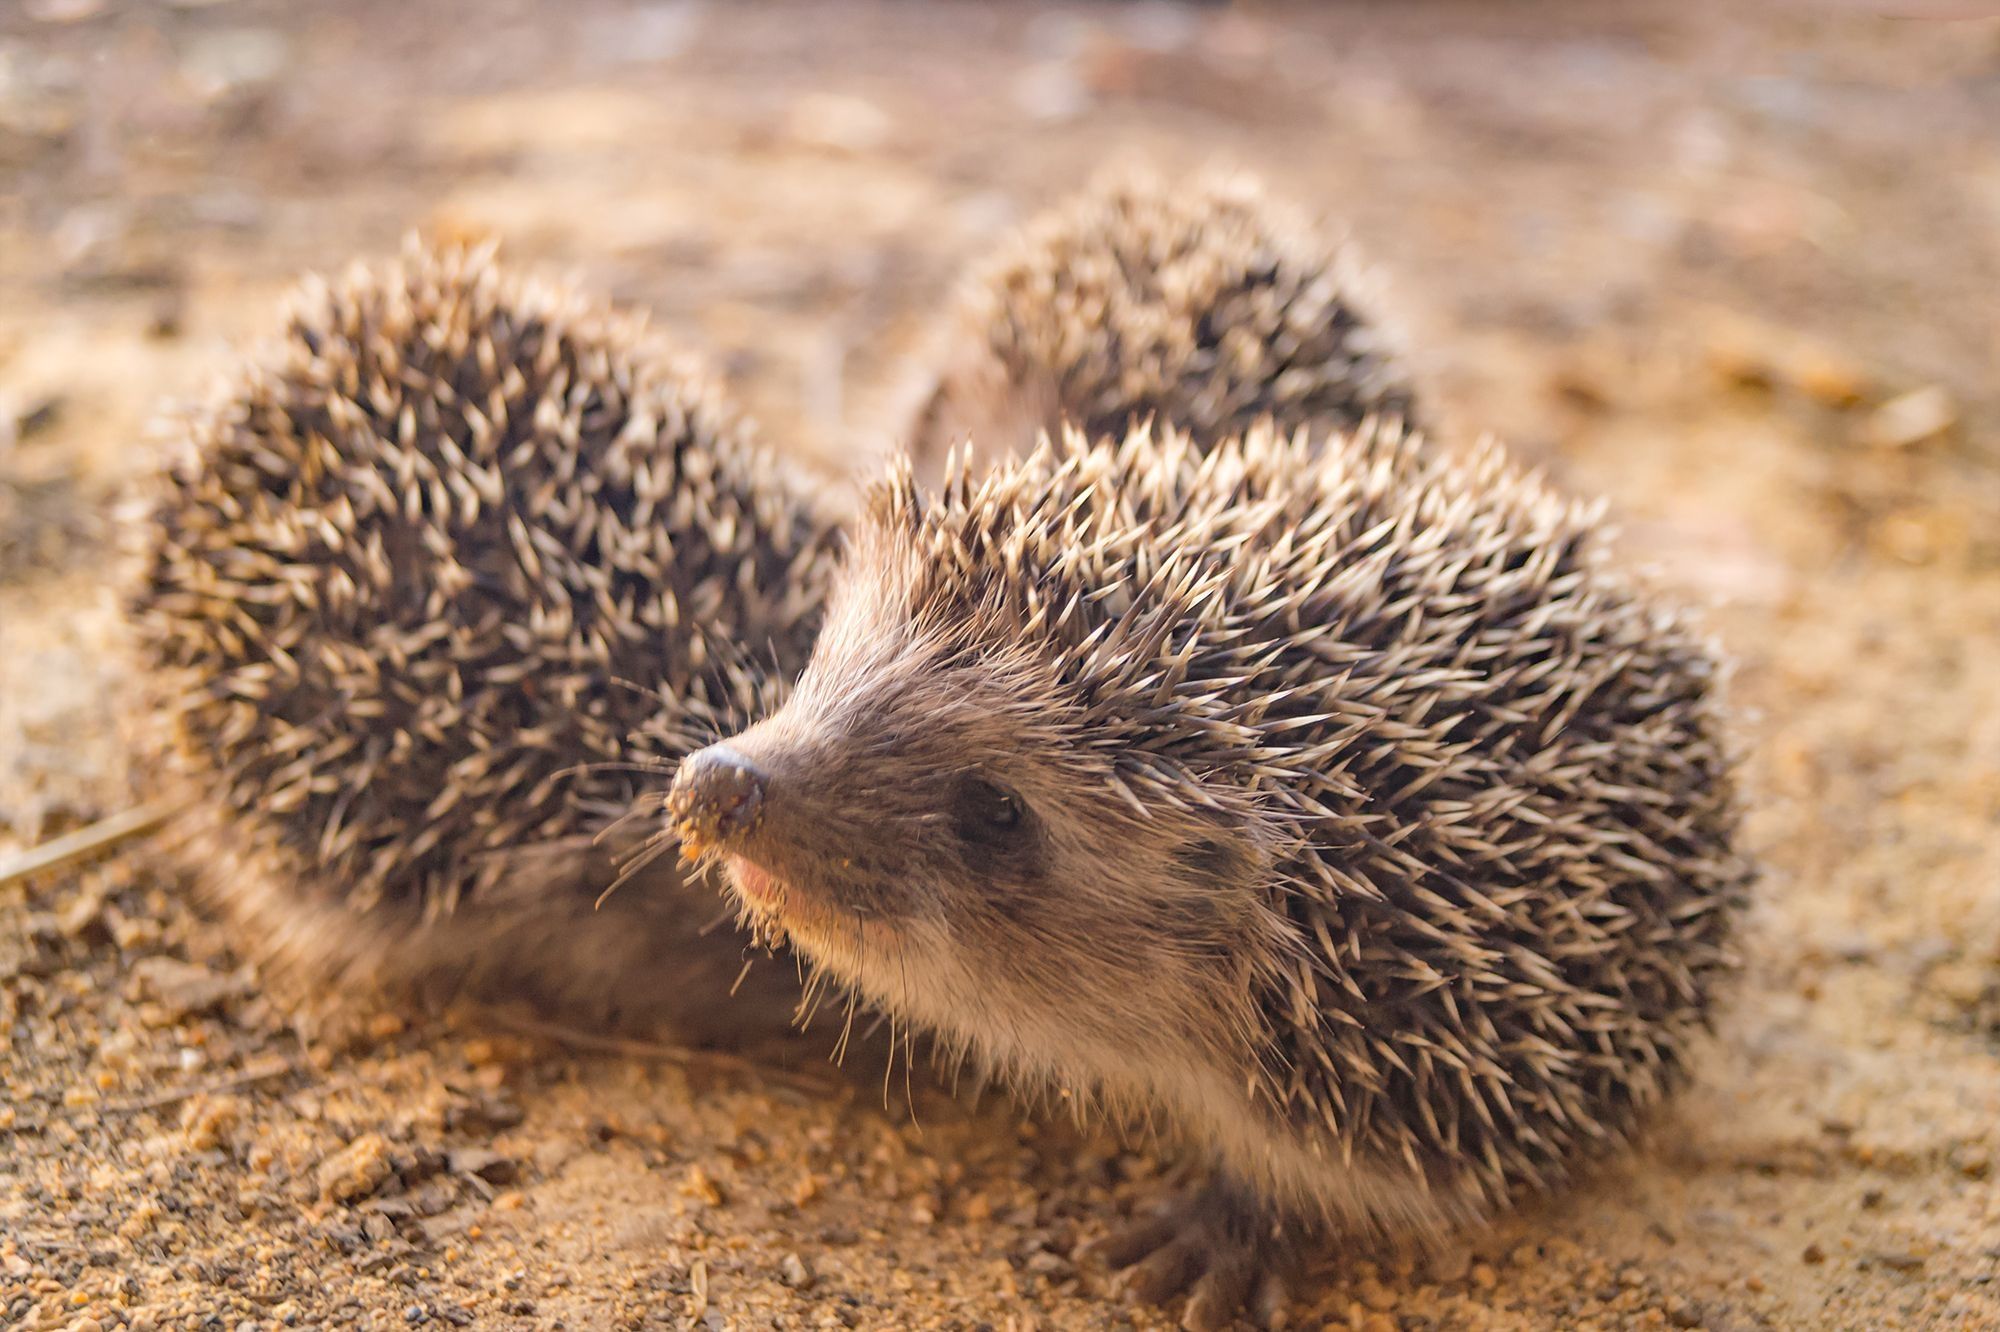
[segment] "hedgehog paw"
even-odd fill
[[[1142,1300],[1163,1304],[1186,1290],[1188,1297],[1182,1325],[1193,1332],[1216,1332],[1246,1313],[1267,1323],[1286,1303],[1280,1269],[1287,1267],[1291,1249],[1265,1212],[1243,1189],[1219,1179],[1180,1196],[1161,1211],[1115,1232],[1095,1247],[1098,1253],[1113,1269],[1130,1269],[1129,1286]]]

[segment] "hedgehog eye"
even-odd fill
[[[1015,835],[1025,822],[1025,809],[1019,797],[1004,787],[982,777],[968,775],[959,782],[953,799],[953,819],[958,835],[966,841],[987,844],[1001,843]]]

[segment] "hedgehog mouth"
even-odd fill
[[[739,854],[731,854],[725,857],[729,879],[744,904],[752,910],[763,915],[775,915],[779,913],[788,895],[786,883],[757,863]]]
[[[739,853],[724,854],[725,877],[743,914],[744,922],[755,939],[772,948],[788,944],[808,956],[849,975],[863,963],[854,950],[869,944],[886,946],[885,940],[895,935],[893,923],[840,909],[822,897],[811,882],[802,885]]]

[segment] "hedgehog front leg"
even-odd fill
[[[1189,1294],[1182,1326],[1202,1332],[1226,1327],[1248,1306],[1263,1315],[1274,1312],[1286,1302],[1283,1275],[1295,1262],[1294,1242],[1283,1225],[1249,1189],[1220,1173],[1202,1185],[1178,1195],[1156,1213],[1117,1230],[1098,1246],[1098,1253],[1112,1269],[1131,1269],[1130,1286],[1143,1299],[1162,1304],[1186,1290]]]

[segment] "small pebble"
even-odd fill
[[[241,978],[222,975],[203,967],[163,956],[142,958],[131,966],[129,989],[136,998],[158,1005],[169,1022],[210,1011],[245,992],[246,984]]]
[[[682,1190],[684,1194],[709,1206],[720,1206],[724,1200],[722,1190],[701,1165],[697,1164],[689,1167],[683,1182]]]
[[[1824,353],[1818,353],[1803,357],[1794,369],[1794,380],[1800,391],[1818,401],[1835,408],[1848,408],[1859,402],[1867,392],[1868,376],[1854,364]]]
[[[1897,396],[1884,403],[1869,416],[1864,431],[1864,439],[1870,444],[1884,448],[1903,448],[1926,442],[1950,430],[1959,421],[1959,409],[1951,393],[1940,385],[1932,385]]]
[[[181,1125],[189,1146],[196,1151],[210,1150],[223,1144],[244,1113],[244,1104],[238,1096],[196,1096],[185,1105],[181,1118]]]
[[[490,1183],[502,1185],[514,1183],[519,1174],[518,1162],[500,1153],[485,1149],[468,1148],[454,1150],[448,1154],[449,1168],[455,1173],[475,1176]]]
[[[105,11],[105,0],[28,0],[24,10],[28,17],[37,21],[54,25],[82,22],[96,17]]]
[[[788,137],[801,146],[838,153],[863,154],[878,150],[887,142],[894,128],[894,120],[874,103],[856,97],[825,93],[811,93],[800,98],[786,118],[785,131]]]
[[[1471,1254],[1463,1247],[1454,1246],[1428,1255],[1426,1267],[1427,1273],[1431,1280],[1444,1284],[1453,1283],[1466,1278],[1471,1262]]]
[[[381,1134],[370,1133],[356,1139],[346,1147],[321,1161],[315,1176],[322,1197],[335,1201],[351,1201],[369,1195],[386,1180],[393,1170],[388,1142]]]

